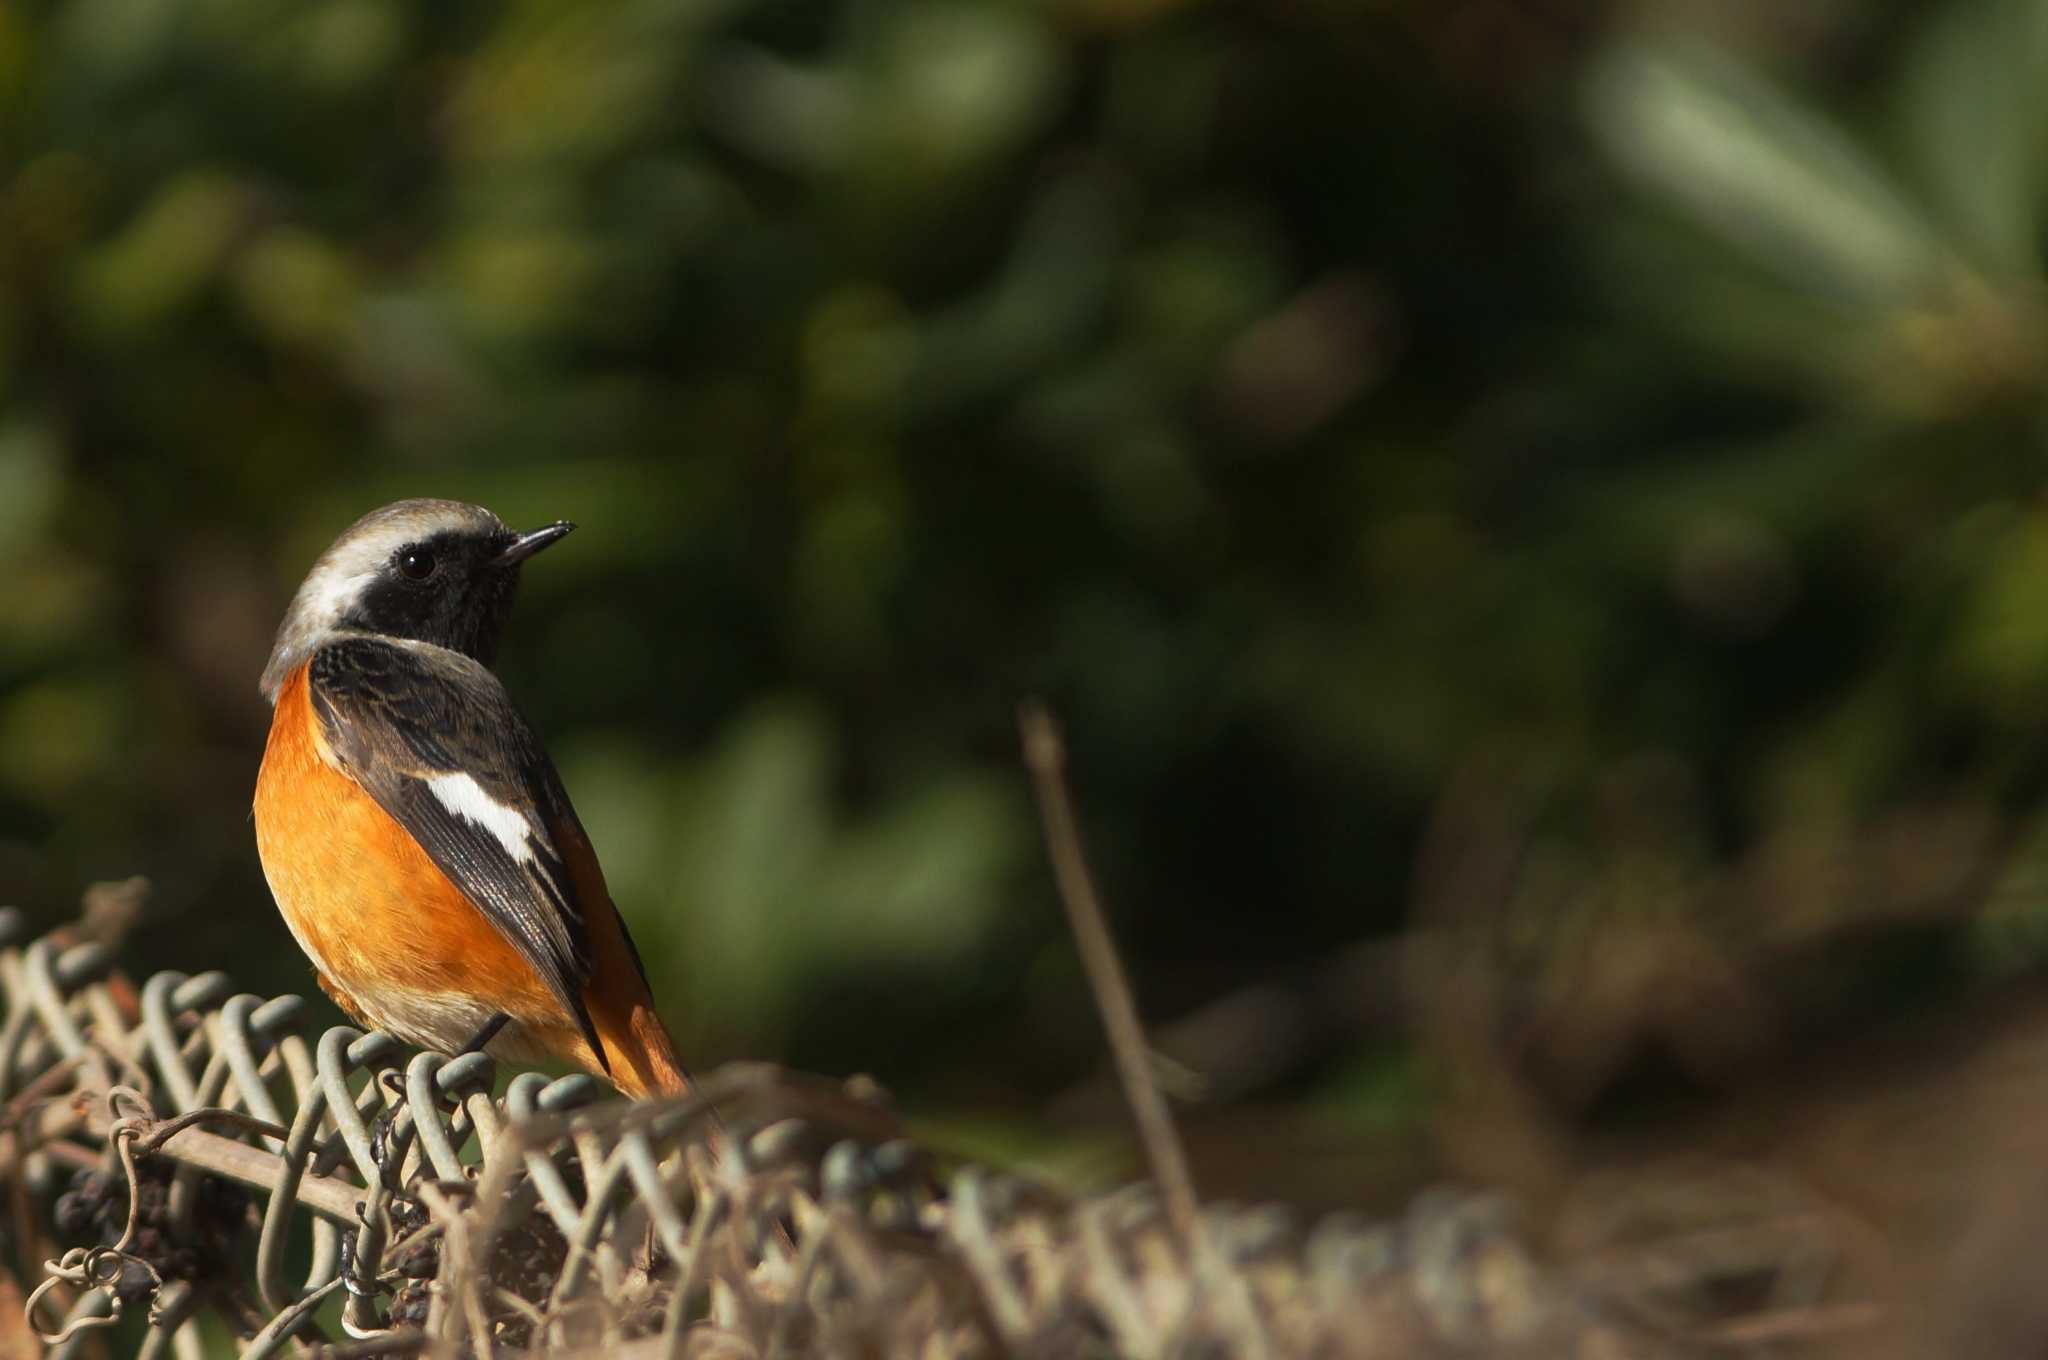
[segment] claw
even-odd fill
[[[372,1120],[369,1130],[370,1152],[381,1178],[389,1186],[401,1160],[396,1149],[396,1121],[399,1111],[399,1106],[391,1105],[383,1108]]]

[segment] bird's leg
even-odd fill
[[[511,1018],[507,1013],[497,1012],[458,1051],[457,1056],[470,1053],[483,1051],[487,1045],[509,1022]]]

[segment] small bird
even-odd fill
[[[567,521],[516,534],[487,509],[460,502],[413,498],[370,512],[345,531],[315,563],[288,608],[260,683],[274,714],[253,803],[258,852],[272,893],[325,991],[358,1022],[443,1053],[483,1049],[508,1060],[562,1059],[605,1077],[630,1097],[681,1093],[689,1084],[594,852],[547,752],[491,669],[524,562],[573,530]]]

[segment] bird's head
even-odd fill
[[[479,506],[448,500],[410,499],[375,509],[347,528],[315,562],[286,612],[260,686],[273,702],[286,677],[332,635],[354,632],[409,639],[447,647],[490,665],[511,606],[522,562],[570,532],[574,525],[560,521],[525,533],[511,531],[495,514]]]

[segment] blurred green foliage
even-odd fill
[[[1023,1106],[1095,1065],[1096,1026],[1052,904],[1014,754],[1013,703],[1041,692],[1068,718],[1080,796],[1148,1012],[1166,1018],[1252,981],[1297,978],[1337,947],[1402,926],[1418,834],[1452,774],[1484,753],[1536,799],[1576,885],[1542,900],[1643,896],[1769,843],[1833,848],[1886,807],[1925,797],[2022,817],[2039,793],[2048,675],[2048,510],[2040,499],[2048,348],[2041,247],[2048,188],[2048,5],[2029,0],[1898,3],[1175,3],[1171,0],[651,0],[498,6],[362,0],[33,0],[0,12],[0,893],[60,917],[87,878],[147,872],[159,886],[150,958],[281,991],[309,984],[257,874],[245,808],[266,721],[254,681],[283,602],[316,551],[359,512],[405,494],[474,498],[516,522],[570,517],[585,529],[534,569],[501,669],[554,747],[689,1051],[875,1070],[934,1106]],[[2039,900],[2006,894],[1987,957],[2024,965],[2048,934]],[[1653,767],[1678,820],[1614,815],[1616,775]],[[1388,1087],[1339,1053],[1328,1076],[1381,1118]]]

